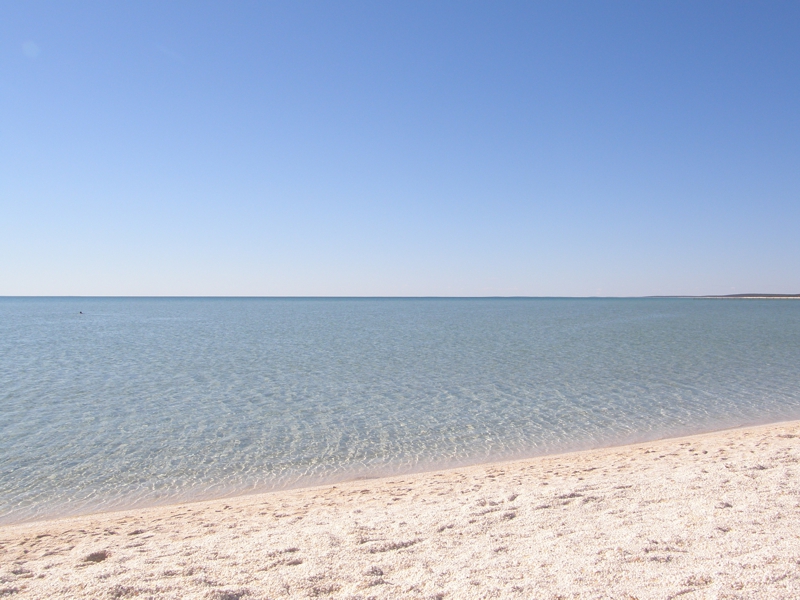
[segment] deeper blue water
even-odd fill
[[[9,522],[423,470],[630,442],[736,426],[800,418],[800,301],[651,299],[199,299],[0,298],[0,522]]]

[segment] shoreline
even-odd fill
[[[227,492],[199,494],[188,493],[160,501],[156,499],[139,501],[128,505],[118,500],[109,508],[88,509],[83,512],[65,512],[60,514],[56,512],[9,522],[0,521],[0,528],[70,519],[127,513],[146,510],[155,510],[193,504],[226,501],[249,497],[293,492],[342,485],[364,481],[378,481],[391,478],[421,476],[481,467],[498,466],[547,458],[564,457],[590,452],[625,448],[671,440],[678,440],[722,432],[795,423],[800,424],[800,419],[785,420],[758,424],[747,424],[704,430],[697,433],[683,433],[650,439],[614,442],[610,445],[573,449],[542,454],[528,454],[484,460],[480,459],[473,463],[469,458],[465,462],[442,466],[436,466],[434,462],[417,470],[382,471],[372,471],[378,474],[333,476],[319,476],[289,484],[285,487],[231,490]]]
[[[754,597],[787,598],[800,597],[800,421],[789,421],[627,445],[376,479],[363,479],[321,486],[0,526],[0,595],[16,598],[64,597],[137,598],[183,597],[216,600],[293,597],[363,598],[616,597],[659,598]]]

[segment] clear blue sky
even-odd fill
[[[0,4],[0,295],[633,295],[800,291],[800,3],[796,2],[214,2],[6,2]]]

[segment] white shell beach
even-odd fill
[[[0,596],[12,598],[191,598],[215,600],[310,597],[350,598],[800,598],[800,422],[796,421],[640,444],[404,476],[225,499],[0,527]]]

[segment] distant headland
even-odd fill
[[[650,298],[685,298],[708,299],[789,299],[800,300],[800,294],[777,294],[755,293],[746,293],[742,294],[716,295],[690,296],[647,296]]]

